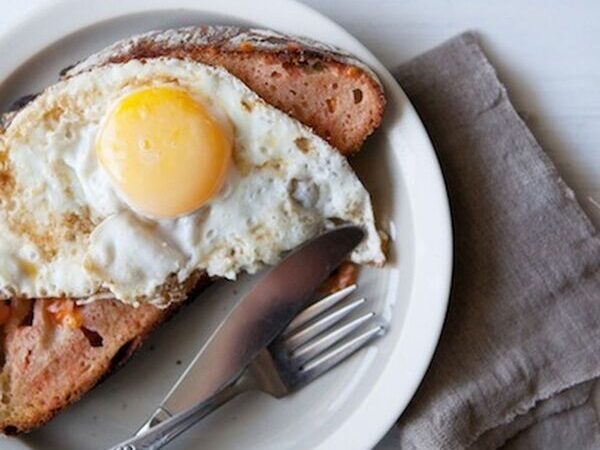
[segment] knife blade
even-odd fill
[[[287,325],[311,300],[315,291],[363,239],[365,233],[357,226],[347,225],[328,231],[300,246],[264,275],[244,298],[239,301],[188,366],[157,409],[137,434],[141,433],[170,416],[186,410],[210,397],[242,372],[255,356],[281,333]]]

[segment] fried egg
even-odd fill
[[[225,70],[190,61],[161,58],[110,65],[84,73],[52,86],[19,112],[0,138],[0,297],[67,297],[85,300],[113,297],[130,304],[149,302],[160,307],[181,299],[167,288],[184,282],[200,270],[211,276],[235,279],[240,272],[252,272],[278,261],[282,254],[341,221],[360,225],[367,236],[351,255],[352,261],[380,265],[385,261],[368,194],[344,157],[308,128],[267,103]]]

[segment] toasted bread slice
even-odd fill
[[[365,139],[380,123],[384,105],[383,91],[376,78],[368,68],[350,56],[317,43],[259,30],[243,30],[231,27],[199,27],[180,30],[150,33],[120,42],[64,72],[65,77],[109,63],[167,55],[192,59],[205,63],[224,66],[268,101],[308,125],[346,154],[356,151]],[[0,430],[6,434],[25,432],[45,423],[63,408],[75,401],[128,359],[152,330],[179,308],[175,304],[164,311],[147,304],[136,309],[114,300],[100,300],[75,308],[77,320],[68,321],[51,311],[50,300],[12,300],[10,308],[11,314],[0,330],[3,365],[0,380],[2,399],[0,403]],[[200,291],[211,283],[204,273],[196,273],[182,285],[176,288],[191,293]],[[10,115],[4,118],[7,124],[10,120]]]
[[[286,112],[314,130],[319,135],[346,155],[358,150],[364,141],[381,123],[385,102],[383,90],[377,78],[369,68],[354,57],[338,49],[308,39],[290,36],[265,30],[218,26],[201,26],[165,31],[157,31],[137,36],[118,42],[64,72],[66,77],[109,63],[119,63],[134,59],[144,59],[164,56],[191,59],[202,63],[221,66],[248,85],[251,89],[272,105]]]
[[[33,317],[32,323],[22,322],[28,316],[16,317],[5,325],[4,349],[6,362],[2,376],[3,388],[3,399],[0,417],[4,433],[11,434],[29,429],[48,420],[65,405],[74,401],[87,391],[103,377],[124,362],[139,345],[151,329],[163,320],[168,312],[146,305],[135,310],[115,300],[94,302],[80,309],[84,325],[76,329],[57,323],[47,309],[50,300],[15,300],[12,305],[13,310],[17,309]]]
[[[115,300],[99,300],[75,308],[78,323],[72,324],[59,314],[51,312],[52,299],[23,300],[16,299],[11,301],[11,313],[1,330],[3,367],[0,377],[2,400],[0,404],[0,429],[3,434],[12,435],[30,430],[45,423],[66,406],[77,400],[99,382],[125,363],[140,346],[150,332],[174,313],[183,304],[177,303],[164,310],[148,304],[136,308]],[[205,273],[196,273],[188,279],[181,288],[186,290],[190,297],[195,296],[211,284]],[[61,298],[60,302],[72,302]]]

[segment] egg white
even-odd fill
[[[50,87],[17,115],[0,140],[0,292],[2,296],[87,298],[107,291],[126,303],[150,302],[161,307],[174,299],[160,290],[168,280],[182,283],[195,271],[202,270],[213,276],[234,279],[241,271],[254,272],[264,265],[276,263],[283,253],[309,239],[337,220],[358,224],[366,230],[367,237],[352,254],[352,260],[358,263],[382,264],[384,259],[369,196],[343,156],[307,127],[266,103],[240,81],[224,70],[189,61],[163,58],[111,65],[82,74]],[[222,191],[206,205],[191,214],[172,219],[153,219],[140,214],[123,200],[96,158],[95,140],[103,119],[120,97],[136,89],[165,85],[184,89],[205,105],[217,119],[232,128],[234,137],[234,160]]]

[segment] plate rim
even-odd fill
[[[452,225],[447,190],[435,151],[423,124],[408,98],[390,73],[372,53],[347,31],[326,16],[310,7],[295,0],[265,0],[260,12],[249,2],[241,0],[220,0],[217,4],[202,0],[106,0],[92,12],[77,0],[59,0],[42,2],[0,32],[0,48],[19,42],[13,49],[11,62],[3,68],[0,60],[0,84],[23,64],[43,48],[35,48],[30,39],[22,39],[23,29],[54,14],[60,16],[66,11],[70,13],[63,22],[57,20],[54,30],[37,30],[38,34],[46,33],[46,46],[78,30],[105,20],[135,13],[183,8],[212,13],[223,14],[240,19],[259,23],[280,21],[281,25],[264,25],[284,32],[305,35],[349,50],[374,69],[385,88],[388,104],[401,104],[403,120],[397,127],[411,123],[412,131],[426,148],[419,150],[429,172],[428,186],[430,199],[434,204],[435,220],[428,227],[437,246],[435,250],[416,248],[415,261],[420,257],[434,263],[436,280],[431,287],[412,286],[407,312],[398,342],[408,339],[413,335],[419,338],[411,352],[419,357],[408,358],[414,363],[402,394],[393,399],[386,394],[400,362],[398,343],[394,347],[378,379],[357,408],[322,441],[314,448],[322,450],[334,448],[359,449],[370,448],[377,444],[405,409],[421,383],[430,364],[441,334],[448,306],[453,265]],[[414,289],[422,287],[424,292],[438,299],[431,303],[415,304]],[[96,20],[77,24],[77,18],[96,13]],[[429,326],[427,333],[419,332],[418,326]],[[13,63],[18,52],[25,56]],[[292,22],[305,24],[297,30],[289,28],[298,28]],[[265,10],[269,15],[269,20],[265,20]],[[415,269],[413,285],[418,274]],[[381,128],[386,126],[385,118]],[[413,208],[423,208],[417,204]]]

